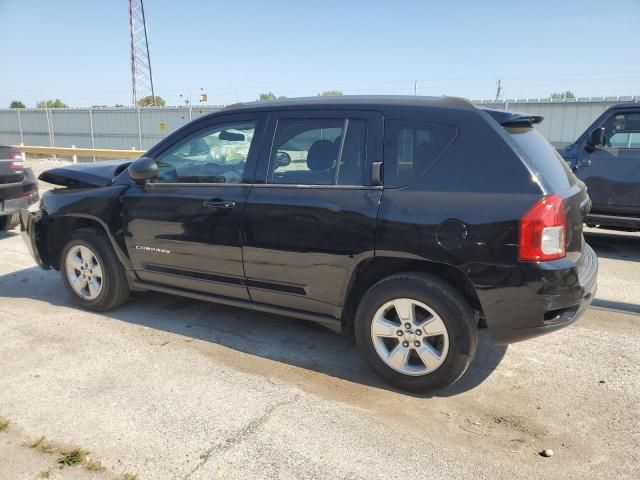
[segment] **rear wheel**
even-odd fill
[[[18,212],[8,215],[4,215],[0,216],[0,231],[5,231],[10,230],[16,227],[19,223],[19,213]]]
[[[465,373],[475,354],[477,343],[477,331],[472,310],[462,296],[448,284],[434,277],[419,273],[408,272],[387,277],[370,288],[361,301],[356,314],[355,332],[358,345],[371,367],[388,382],[401,389],[413,392],[426,392],[444,388],[454,383]]]
[[[129,292],[128,284],[121,264],[107,239],[90,231],[82,231],[75,232],[62,250],[60,269],[65,285],[75,303],[86,309],[97,311],[108,311],[120,305],[128,298]]]

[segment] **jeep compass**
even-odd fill
[[[475,356],[479,327],[486,327],[496,344],[506,344],[557,330],[577,320],[592,301],[596,288],[597,258],[582,236],[582,226],[591,204],[585,188],[550,144],[536,131],[540,116],[479,108],[465,100],[454,98],[344,96],[238,104],[197,119],[168,136],[137,160],[80,164],[46,171],[40,179],[64,187],[43,194],[39,212],[22,212],[21,223],[27,245],[41,267],[58,269],[74,302],[89,310],[106,311],[121,305],[133,290],[151,290],[304,319],[355,336],[357,344],[372,369],[394,386],[417,393],[444,388],[463,376]]]

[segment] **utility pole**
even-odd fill
[[[143,0],[129,0],[130,43],[132,86],[132,102],[134,107],[138,106],[139,100],[150,95],[152,99],[152,105],[156,106],[156,99],[154,91],[148,42],[146,21],[144,9]]]
[[[497,88],[496,92],[495,101],[498,101],[500,98],[503,92],[502,84],[501,83],[501,79],[498,79],[497,82]]]

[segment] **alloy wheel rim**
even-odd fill
[[[102,267],[97,257],[93,251],[84,245],[76,245],[68,250],[65,261],[67,279],[73,290],[77,295],[86,300],[93,300],[99,296],[103,287],[103,278]]]
[[[449,337],[447,329],[441,317],[431,308],[422,302],[407,298],[398,298],[384,304],[376,312],[371,323],[371,336],[374,347],[378,355],[390,368],[405,375],[414,376],[420,376],[430,374],[439,368],[444,362],[447,356],[449,347]]]

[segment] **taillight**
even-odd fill
[[[526,212],[520,221],[519,259],[525,261],[543,261],[552,260],[564,257],[566,253],[566,216],[564,202],[560,196],[555,194],[543,197]]]
[[[18,153],[13,155],[13,159],[14,160],[9,163],[9,168],[10,170],[20,172],[24,170],[24,165],[21,153]]]

